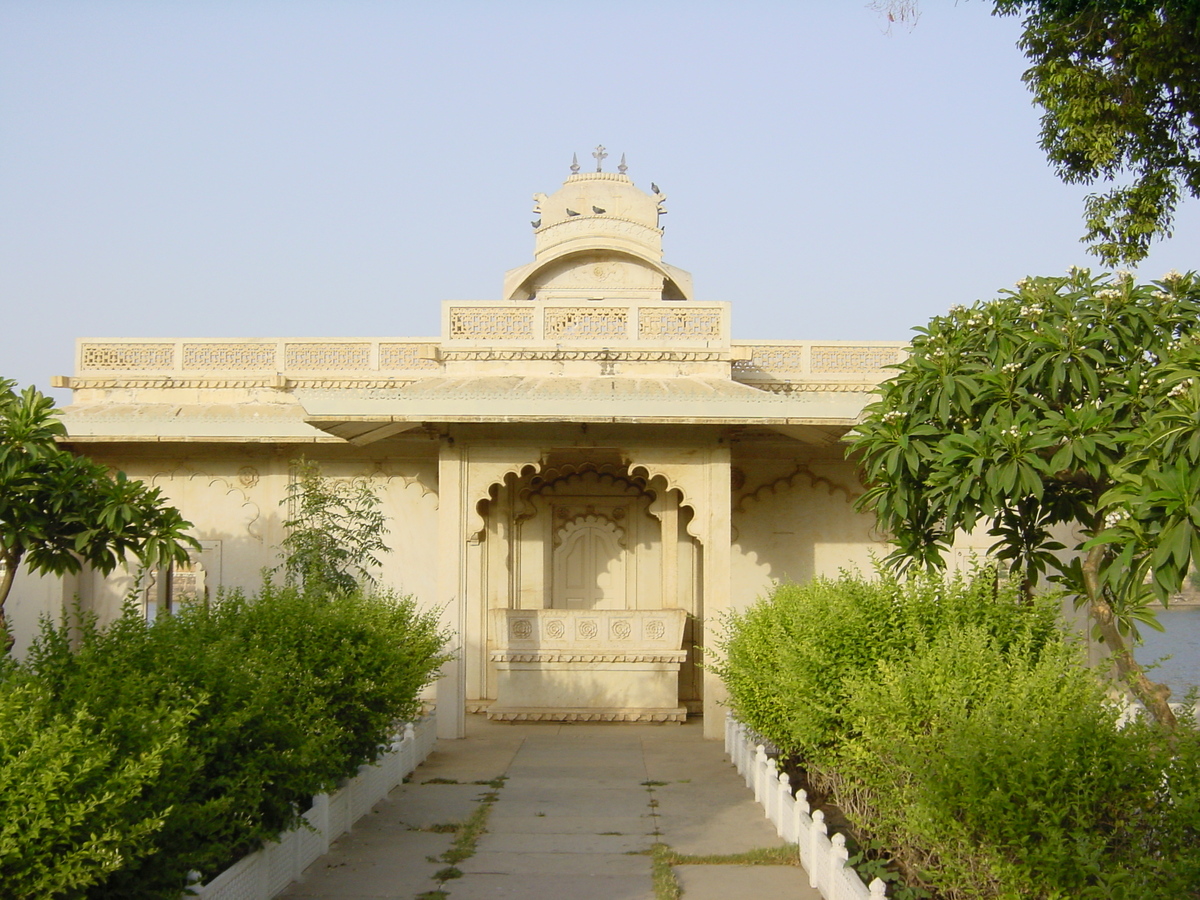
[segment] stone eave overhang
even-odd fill
[[[835,440],[854,425],[870,395],[867,391],[843,392],[770,393],[727,380],[690,377],[663,378],[486,376],[424,379],[400,389],[364,391],[295,391],[310,425],[345,439],[364,443],[424,425],[479,424],[551,424],[556,423],[743,427],[756,425],[815,437],[819,428],[821,442]]]
[[[68,431],[62,442],[72,444],[95,443],[146,443],[195,442],[236,443],[322,443],[339,441],[303,420],[303,412],[298,405],[252,404],[205,404],[130,403],[68,406],[59,417]]]

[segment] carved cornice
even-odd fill
[[[878,388],[878,382],[823,382],[801,381],[777,381],[765,382],[745,381],[734,378],[737,383],[766,392],[778,394],[807,393],[829,392],[836,393],[872,393]]]
[[[72,389],[109,389],[113,388],[146,389],[264,389],[289,390],[298,388],[317,389],[384,389],[405,387],[418,380],[418,376],[398,378],[300,378],[273,376],[236,378],[188,377],[172,377],[168,376],[147,378],[122,376],[71,376],[68,386]]]
[[[687,717],[686,707],[670,710],[568,710],[530,709],[503,709],[493,706],[488,708],[486,714],[490,721],[537,722],[544,721],[559,722],[685,722]]]
[[[686,660],[687,650],[616,652],[585,652],[566,650],[495,650],[490,653],[491,662],[541,663],[550,662],[595,663],[681,663]]]
[[[440,357],[445,361],[506,361],[529,360],[554,361],[579,361],[584,360],[646,362],[714,362],[730,360],[730,351],[698,350],[671,350],[612,348],[490,348],[450,349],[444,347]]]
[[[270,389],[280,390],[311,389],[391,389],[407,387],[417,381],[440,373],[430,371],[417,375],[397,377],[297,377],[279,375],[237,378],[166,376],[143,377],[118,375],[108,376],[71,376],[64,386],[73,389]],[[720,362],[729,360],[728,352],[703,350],[635,350],[603,348],[557,349],[506,349],[484,348],[444,351],[443,358],[449,361],[522,361],[679,362]],[[879,382],[750,381],[733,378],[734,383],[772,394],[817,393],[873,393]]]

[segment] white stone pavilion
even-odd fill
[[[660,220],[665,196],[635,187],[622,164],[618,172],[573,172],[554,194],[535,194],[534,260],[505,274],[500,300],[443,303],[440,338],[81,339],[74,374],[56,382],[74,392],[65,416],[72,448],[159,486],[193,524],[204,548],[192,565],[141,588],[150,615],[189,594],[212,595],[219,586],[256,589],[263,569],[276,564],[290,460],[305,454],[333,477],[369,479],[381,492],[391,531],[382,579],[439,611],[457,639],[456,656],[435,688],[440,734],[459,737],[468,711],[503,719],[676,721],[701,712],[713,737],[721,728],[720,681],[699,667],[697,647],[713,641],[722,613],[743,608],[777,583],[869,564],[870,552],[884,549],[871,519],[851,507],[861,488],[841,442],[886,371],[903,354],[903,343],[732,340],[729,303],[696,299],[690,274],[663,262]],[[75,593],[103,619],[116,614],[132,577],[84,576],[20,584],[9,606],[18,632],[26,642],[40,613],[56,614]]]

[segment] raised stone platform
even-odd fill
[[[678,702],[678,674],[687,652],[681,648],[686,614],[682,609],[636,610],[501,610],[493,610],[493,631],[500,646],[489,654],[497,670],[497,699],[486,711],[490,719],[504,721],[683,722],[687,711]]]

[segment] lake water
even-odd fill
[[[1181,700],[1186,691],[1194,687],[1200,687],[1200,606],[1185,606],[1177,608],[1157,611],[1159,620],[1165,627],[1165,633],[1160,633],[1146,626],[1139,628],[1145,644],[1135,654],[1139,662],[1145,665],[1170,656],[1149,674],[1150,679],[1168,684],[1172,690],[1172,701]]]

